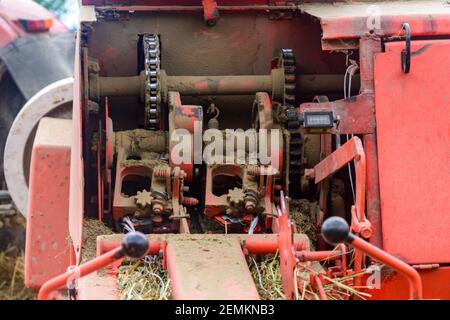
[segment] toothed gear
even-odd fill
[[[143,44],[145,60],[145,73],[146,77],[145,86],[145,127],[150,130],[160,130],[161,106],[161,97],[160,74],[161,67],[160,50],[160,43],[158,35],[150,34],[143,35]]]
[[[150,192],[145,190],[141,191],[138,191],[136,196],[135,197],[135,202],[138,207],[142,209],[146,208],[146,207],[151,205],[153,198]]]
[[[243,190],[239,188],[235,188],[233,189],[228,191],[228,193],[227,198],[230,203],[232,206],[237,207],[243,203],[245,195]]]
[[[287,128],[290,134],[289,161],[289,177],[290,183],[299,182],[302,174],[302,155],[303,139],[300,132],[300,123],[295,99],[296,87],[296,66],[295,57],[292,49],[282,49],[280,55],[278,62],[278,67],[283,68],[285,73],[284,93],[283,104],[286,108],[287,124]],[[300,188],[289,188],[293,190]]]

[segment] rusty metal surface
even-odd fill
[[[258,91],[273,92],[274,84],[275,80],[270,76],[259,75],[255,76],[167,76],[164,71],[162,75],[166,80],[161,82],[166,88],[161,89],[164,91],[176,91],[183,95],[213,95],[252,94]],[[102,77],[98,79],[98,89],[91,89],[95,96],[131,96],[142,97],[144,88],[145,79],[142,72],[140,76],[118,77]],[[297,75],[297,86],[302,94],[337,93],[342,91],[342,85],[344,81],[343,75],[337,74],[319,74],[315,75]],[[355,75],[355,83],[359,84],[359,76]],[[356,84],[353,92],[357,92],[359,88]],[[280,94],[274,91],[274,94]],[[284,81],[284,77],[280,80]]]
[[[293,49],[297,60],[297,69],[301,70],[300,74],[343,74],[345,65],[345,56],[337,53],[326,53],[321,51],[320,36],[320,24],[300,17],[283,20],[271,21],[266,13],[242,12],[221,12],[221,21],[214,28],[206,27],[201,14],[186,12],[182,14],[166,12],[141,12],[134,12],[128,21],[99,21],[92,24],[93,28],[89,35],[89,55],[102,61],[100,77],[136,76],[138,67],[137,35],[147,32],[160,33],[162,45],[162,68],[171,76],[259,75],[269,74],[271,70],[271,63],[276,51],[287,47]],[[215,104],[233,112],[242,112],[243,117],[223,120],[229,128],[247,128],[252,119],[249,118],[253,96],[243,96],[229,97],[217,97]],[[140,106],[135,98],[110,99],[111,118],[129,118],[129,123],[135,121],[135,115]],[[126,102],[130,113],[123,115],[118,104]],[[111,34],[115,34],[114,46],[108,40]],[[197,98],[188,103],[196,105],[200,104]],[[180,36],[180,30],[184,30],[182,38]],[[259,45],[264,41],[264,46]]]
[[[449,234],[450,226],[450,212],[448,187],[450,183],[448,168],[449,125],[450,121],[448,109],[449,101],[448,90],[450,59],[450,41],[446,40],[438,41],[412,41],[413,54],[410,74],[403,74],[401,66],[400,52],[405,46],[405,42],[395,42],[386,44],[386,52],[376,55],[375,76],[376,107],[381,210],[384,249],[410,263],[450,263],[450,238],[445,236]]]
[[[66,271],[70,260],[70,248],[71,244],[68,235],[68,210],[70,155],[71,129],[71,120],[44,118],[40,123],[37,132],[32,154],[30,182],[30,193],[28,211],[25,262],[25,282],[27,286],[35,288],[40,286],[46,281]]]
[[[370,242],[378,247],[382,248],[382,238],[381,217],[380,202],[379,185],[378,164],[377,141],[375,134],[369,134],[364,136],[363,141],[366,155],[367,177],[366,181],[367,185],[366,197],[367,217],[372,226],[372,235],[369,240]]]
[[[101,66],[102,72],[101,76],[135,76],[137,68],[137,34],[152,30],[161,34],[163,63],[162,67],[172,76],[183,75],[201,76],[232,75],[246,74],[251,75],[269,74],[271,69],[270,61],[274,58],[274,49],[287,47],[292,48],[298,58],[299,68],[304,74],[341,73],[337,71],[330,72],[337,61],[345,62],[345,56],[322,53],[320,45],[320,26],[306,19],[297,18],[276,21],[276,28],[273,28],[273,23],[265,14],[247,13],[228,13],[223,15],[224,21],[213,28],[209,28],[195,15],[188,13],[179,14],[171,13],[135,12],[129,22],[124,24],[120,21],[104,21],[93,23],[93,30],[90,34],[90,54],[95,58],[105,58]],[[108,39],[110,34],[115,34],[114,47]],[[180,29],[184,29],[183,36],[180,37]],[[265,46],[258,45],[264,40]],[[306,49],[304,43],[310,43]],[[124,55],[130,59],[121,59]]]

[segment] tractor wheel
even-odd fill
[[[3,164],[5,143],[12,124],[16,116],[26,101],[19,89],[4,65],[0,61],[0,189],[5,190],[6,186],[4,176]]]
[[[3,166],[6,183],[12,199],[20,212],[25,216],[27,212],[28,194],[28,181],[32,147],[38,123],[44,117],[71,119],[72,115],[73,89],[74,78],[68,78],[56,82],[44,88],[31,98],[20,110],[11,126],[6,141],[3,157]]]

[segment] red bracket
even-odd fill
[[[352,217],[351,230],[365,238],[369,238],[372,234],[372,230],[370,222],[365,218],[365,201],[366,179],[366,160],[364,151],[361,140],[357,137],[354,137],[347,142],[314,167],[314,173],[315,183],[318,184],[323,180],[336,172],[351,161],[355,160],[356,176],[356,203],[352,207]]]
[[[202,0],[202,3],[204,15],[204,19],[208,26],[212,26],[216,25],[217,21],[220,17],[219,11],[218,10],[218,6],[216,0]]]
[[[365,202],[366,180],[366,161],[365,154],[361,140],[357,137],[354,137],[347,142],[315,166],[313,170],[305,173],[310,176],[314,176],[316,184],[333,174],[351,161],[355,160],[356,176],[356,203],[352,206],[351,211],[352,218],[351,221],[351,230],[357,234],[359,234],[364,238],[370,238],[372,234],[372,227],[370,222],[365,218]],[[354,265],[355,273],[360,274],[363,264],[363,253],[357,250],[355,253],[355,261]],[[355,285],[360,285],[361,278],[359,275],[355,280]]]

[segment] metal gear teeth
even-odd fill
[[[285,72],[284,95],[284,104],[286,107],[286,114],[288,119],[287,124],[287,128],[290,132],[289,173],[289,178],[290,182],[295,181],[299,181],[302,173],[302,154],[303,140],[299,130],[300,128],[300,124],[296,107],[295,95],[296,91],[296,66],[295,57],[292,49],[282,49],[280,58],[279,67],[283,68]]]

